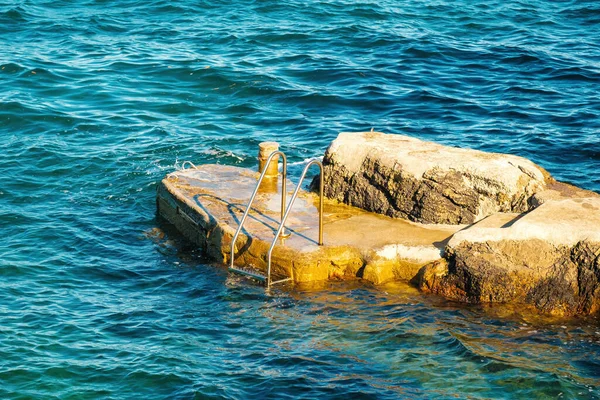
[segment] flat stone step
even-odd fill
[[[250,277],[261,282],[266,282],[267,278],[266,276],[251,270],[246,269],[238,267],[230,267],[228,270],[231,272]]]

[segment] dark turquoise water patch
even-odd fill
[[[459,146],[531,157],[558,178],[600,192],[600,10],[594,1],[397,2],[201,1],[51,1],[33,0],[0,5],[0,229],[0,397],[5,398],[503,398],[597,398],[600,387],[600,323],[594,319],[558,324],[503,310],[466,307],[423,296],[404,284],[375,287],[359,283],[335,283],[316,288],[279,288],[268,292],[228,276],[221,268],[204,262],[171,231],[164,237],[156,229],[154,197],[157,181],[185,161],[233,164],[253,168],[259,141],[278,140],[290,158],[292,174],[299,174],[303,160],[320,155],[340,131],[376,129]]]

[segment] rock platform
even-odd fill
[[[279,239],[273,254],[273,276],[292,278],[296,283],[332,279],[363,279],[376,284],[397,280],[410,282],[422,290],[466,303],[509,303],[533,306],[543,313],[559,316],[587,315],[600,312],[600,195],[554,180],[544,169],[521,157],[448,147],[403,136],[368,132],[364,133],[342,133],[329,147],[324,158],[324,246],[318,246],[318,195],[303,189],[285,226],[292,234],[287,240]],[[258,178],[258,173],[247,169],[220,165],[204,165],[170,173],[159,185],[157,199],[158,213],[171,223],[211,259],[224,264],[229,263],[231,241]],[[234,263],[265,272],[267,252],[279,224],[281,195],[278,177],[264,182],[236,245]],[[294,187],[288,182],[288,200]]]

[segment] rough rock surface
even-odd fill
[[[535,193],[543,190],[552,179],[543,169],[526,159],[517,156],[450,147],[405,136],[370,132],[358,133],[340,133],[327,150],[323,162],[325,169],[325,195],[345,203],[373,212],[423,223],[448,224],[470,224],[496,212],[524,212],[530,209],[530,199]]]
[[[549,200],[530,213],[521,215],[505,215],[501,218],[510,219],[503,227],[497,228],[497,224],[484,220],[470,228],[456,233],[449,242],[443,259],[427,265],[420,271],[416,281],[421,289],[463,302],[476,303],[490,302],[501,303],[513,302],[530,303],[542,312],[555,315],[576,315],[597,313],[600,309],[600,195],[594,197],[556,200]]]

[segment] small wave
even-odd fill
[[[579,82],[596,83],[600,83],[600,73],[590,71],[580,68],[571,68],[569,69],[564,69],[552,71],[547,78],[548,80],[557,81],[572,81]]]
[[[25,67],[15,63],[6,63],[8,64],[4,64],[0,65],[0,74],[4,73],[13,74],[17,74],[26,70],[26,68]]]
[[[445,55],[436,49],[429,49],[421,47],[411,46],[404,50],[407,56],[414,57],[422,59],[445,57]]]
[[[4,12],[0,12],[0,23],[22,23],[28,21],[25,17],[26,13],[22,8],[18,7]]]
[[[239,115],[248,114],[252,114],[261,111],[256,105],[249,103],[243,103],[241,104],[233,104],[225,108],[223,111],[227,113]]]
[[[57,83],[62,80],[64,80],[64,78],[54,73],[50,70],[45,68],[37,67],[30,69],[24,69],[20,75],[20,77],[25,78],[37,78],[46,80],[50,83]]]
[[[537,63],[541,63],[542,61],[540,58],[534,55],[530,54],[521,54],[519,55],[510,57],[506,57],[502,59],[502,62],[510,64],[521,65],[526,64]]]
[[[526,94],[539,95],[554,96],[558,96],[561,94],[557,91],[540,87],[529,87],[516,85],[510,87],[505,90],[508,92],[512,92]]]
[[[203,151],[200,153],[210,156],[210,158],[214,158],[216,162],[229,162],[240,163],[246,160],[246,157],[238,155],[231,151],[222,149],[217,147],[213,147]]]
[[[313,37],[311,34],[302,32],[283,32],[279,30],[266,33],[260,33],[249,37],[250,39],[255,41],[259,43],[267,43],[271,45],[281,43],[293,42],[296,44],[300,41],[310,41]]]
[[[597,3],[594,2],[594,4],[589,6],[579,7],[580,8],[574,7],[566,8],[559,12],[561,15],[569,19],[574,19],[579,20],[583,22],[591,24],[596,23],[600,20],[600,7],[597,6]]]
[[[300,161],[292,162],[288,163],[288,166],[294,166],[305,165],[312,161],[316,161],[314,160],[321,161],[322,163],[323,157],[324,156],[319,156],[321,157],[317,157],[305,158],[304,160]]]

